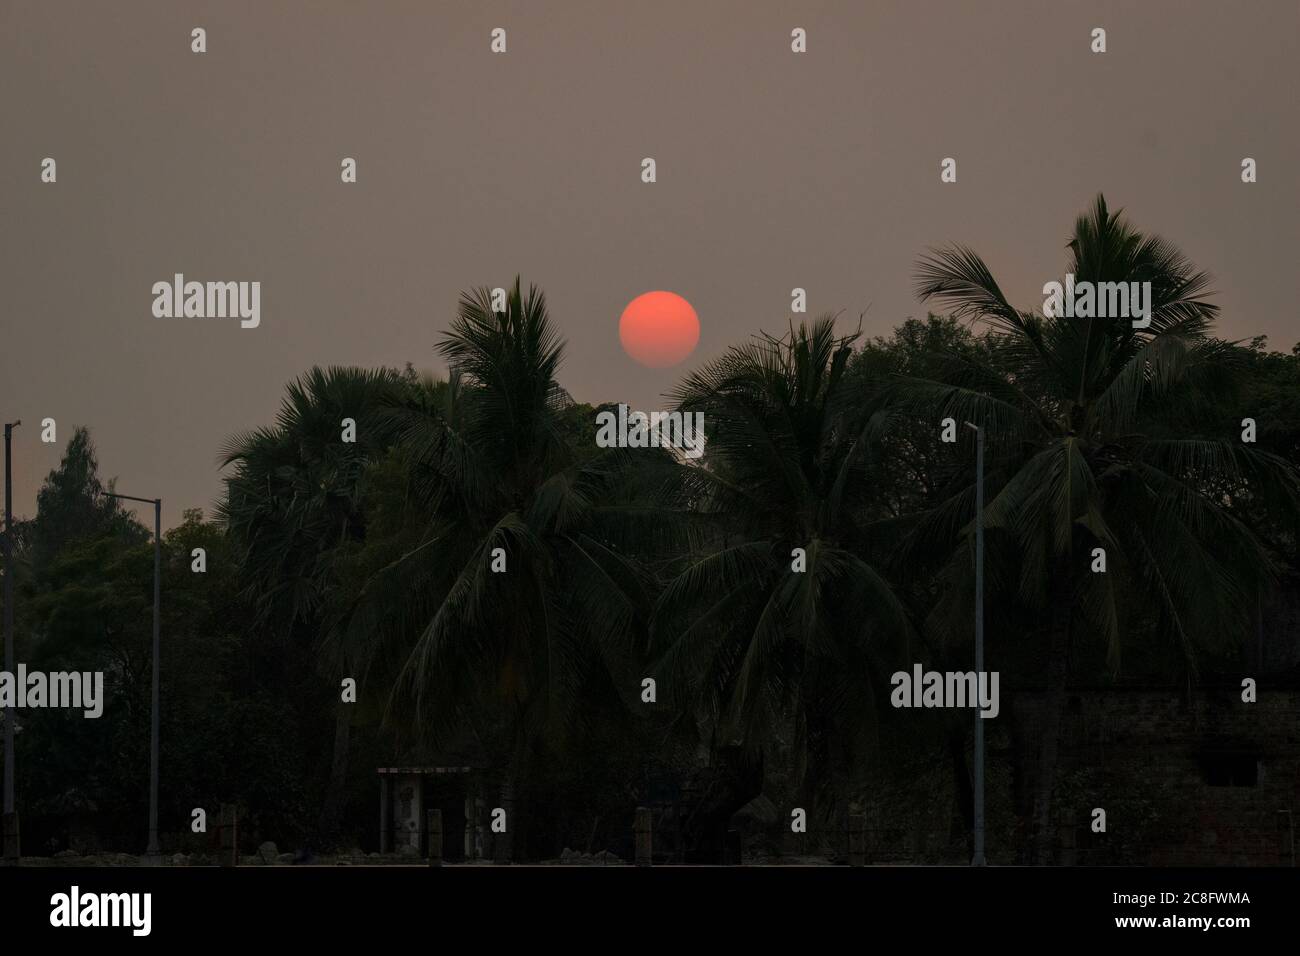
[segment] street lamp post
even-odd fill
[[[14,577],[12,527],[12,487],[11,446],[12,432],[22,421],[4,424],[5,510],[3,543],[4,573],[3,597],[4,669],[11,674],[15,674],[14,649],[14,602],[13,591]],[[14,786],[15,764],[14,738],[15,724],[15,709],[11,706],[4,709],[3,835],[3,859],[17,861],[20,857],[20,838],[15,807]]]
[[[975,592],[975,672],[978,680],[984,669],[984,597],[983,574],[984,542],[984,430],[980,427],[966,421],[966,426],[976,431],[976,506]],[[971,866],[985,866],[985,756],[984,719],[978,709],[975,716],[974,761],[974,853]]]
[[[146,855],[155,859],[160,856],[158,833],[159,745],[160,689],[160,585],[161,563],[161,499],[149,499],[109,493],[104,493],[106,497],[153,504],[155,521],[154,548],[154,578],[151,713],[149,834]]]

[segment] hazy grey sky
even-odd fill
[[[1018,305],[1041,305],[1041,284],[1061,275],[1071,223],[1100,190],[1140,228],[1164,234],[1215,277],[1225,336],[1267,334],[1278,349],[1297,342],[1300,5],[1293,0],[1229,2],[1056,2],[1052,0],[776,2],[719,0],[462,2],[82,2],[0,0],[0,259],[5,305],[0,353],[0,418],[24,420],[15,444],[15,510],[33,514],[36,490],[78,423],[91,427],[104,473],[125,493],[163,497],[165,524],[220,493],[216,453],[226,435],[273,419],[286,381],[316,363],[442,367],[432,351],[464,287],[506,285],[516,273],[543,287],[569,348],[560,381],[581,401],[623,400],[653,410],[681,372],[758,330],[785,327],[791,287],[807,288],[810,313],[844,310],[844,321],[878,335],[925,309],[911,295],[913,261],[928,246],[958,240],[979,249]],[[697,352],[676,370],[641,369],[620,350],[617,319],[629,299],[650,289],[671,289],[693,302],[703,327]],[[178,272],[197,280],[262,281],[261,323],[153,318],[151,285]],[[41,418],[58,420],[59,445],[39,443]],[[958,183],[939,183],[939,161],[957,158]],[[342,157],[358,159],[358,183],[340,183]],[[508,53],[489,52],[491,28],[508,30]],[[1258,160],[1259,182],[1241,184],[1240,160]],[[1105,27],[1109,51],[1091,54],[1089,32]],[[808,53],[791,53],[790,30],[807,29]],[[640,160],[657,159],[658,183],[641,183]],[[57,159],[58,183],[40,183],[40,162]],[[191,53],[190,30],[207,29],[207,53]]]

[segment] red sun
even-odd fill
[[[622,313],[619,324],[619,334],[622,345],[627,354],[642,365],[653,368],[664,368],[676,365],[691,354],[699,340],[700,328],[697,314],[688,301],[680,296],[668,291],[653,291],[642,294],[631,301]]]

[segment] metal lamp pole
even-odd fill
[[[977,680],[984,670],[984,596],[983,573],[984,543],[984,430],[980,427],[966,421],[966,426],[976,431],[976,542],[975,565],[975,667]],[[977,709],[975,716],[974,761],[974,853],[971,866],[986,866],[985,849],[985,756],[984,719]]]
[[[159,744],[160,688],[160,619],[161,529],[161,499],[149,499],[117,494],[103,493],[107,497],[153,504],[155,521],[154,548],[154,585],[151,710],[150,777],[149,835],[146,856],[157,858],[160,854],[158,835]]]
[[[4,582],[3,589],[4,669],[11,674],[15,674],[14,649],[14,604],[13,591],[14,577],[12,527],[12,488],[11,447],[12,431],[21,421],[4,424],[5,467],[5,511],[3,545],[4,567]],[[15,709],[11,706],[5,709],[4,740],[3,807],[4,859],[17,861],[20,857],[20,840],[15,810],[14,784],[15,768],[14,734],[15,728]]]

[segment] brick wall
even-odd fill
[[[1300,690],[1269,688],[1267,684],[1257,691],[1257,703],[1242,703],[1240,686],[1196,691],[1187,702],[1176,692],[1123,689],[1075,691],[1069,695],[1056,786],[1056,815],[1062,863],[1180,865],[1294,865],[1294,817],[1300,810]],[[1012,717],[1023,745],[1035,743],[1033,728],[1041,716],[1042,694],[1021,694],[1014,699]],[[1106,810],[1106,833],[1094,834],[1090,826],[1094,807]]]

